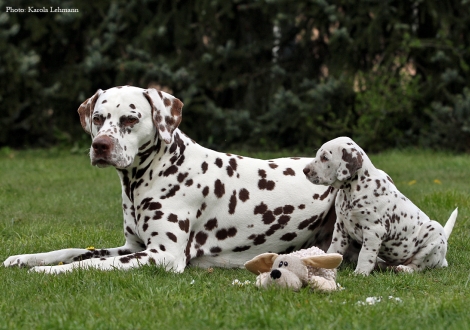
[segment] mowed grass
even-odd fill
[[[344,290],[326,294],[313,292],[306,288],[297,293],[283,289],[259,290],[252,284],[242,286],[232,285],[233,280],[254,282],[256,276],[242,269],[208,269],[189,268],[182,274],[167,273],[154,265],[128,271],[79,271],[59,276],[30,273],[25,269],[0,267],[0,329],[468,329],[470,322],[470,246],[468,236],[470,229],[469,215],[470,207],[470,156],[413,150],[385,152],[371,157],[376,166],[387,172],[402,191],[431,217],[444,224],[454,208],[459,206],[459,216],[450,240],[448,255],[449,267],[416,274],[375,273],[366,278],[353,276],[353,266],[345,265],[340,268],[338,279]],[[120,183],[114,169],[99,169],[91,167],[86,153],[76,155],[58,151],[4,151],[0,153],[0,261],[14,254],[42,252],[69,247],[114,247],[123,245]],[[250,156],[269,158],[293,155],[263,153]],[[381,297],[381,301],[373,305],[363,304],[367,297]]]

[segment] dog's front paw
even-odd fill
[[[21,263],[20,256],[9,256],[4,262],[4,267],[9,267],[20,266],[21,268]]]
[[[57,266],[36,266],[30,269],[29,272],[33,272],[49,274],[58,274],[67,272],[71,271],[71,268],[67,265],[59,265]]]
[[[3,263],[5,267],[32,267],[30,266],[40,265],[43,261],[36,258],[32,255],[25,254],[23,255],[17,255],[8,257]]]

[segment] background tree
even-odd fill
[[[0,145],[18,147],[88,142],[78,123],[76,111],[80,103],[97,90],[125,84],[164,89],[178,97],[185,103],[182,129],[200,143],[214,148],[241,147],[270,149],[291,148],[310,150],[339,135],[349,135],[369,151],[402,146],[421,146],[467,152],[470,148],[470,93],[468,89],[470,56],[469,39],[470,20],[468,0],[430,1],[272,0],[128,0],[84,2],[77,0],[51,0],[40,6],[36,1],[0,1],[0,100],[1,116]],[[6,13],[7,5],[14,8],[43,7],[77,8],[80,13]]]

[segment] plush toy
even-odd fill
[[[256,286],[264,288],[276,284],[283,287],[291,288],[296,291],[305,286],[310,286],[313,290],[328,291],[336,290],[336,268],[342,263],[342,256],[337,253],[331,253],[327,254],[317,247],[313,247],[296,251],[289,254],[279,255],[275,253],[264,253],[257,256],[245,263],[245,268],[251,272],[257,275]]]

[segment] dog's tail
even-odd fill
[[[444,227],[444,231],[447,239],[449,238],[455,224],[458,213],[458,208],[456,208],[452,213],[445,225]]]

